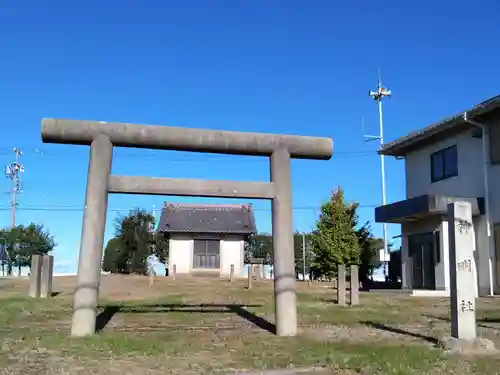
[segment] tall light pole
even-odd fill
[[[392,92],[384,87],[382,85],[380,77],[380,74],[379,74],[377,91],[373,91],[369,90],[368,95],[378,103],[379,121],[379,136],[364,136],[365,141],[379,140],[381,149],[384,143],[383,122],[383,117],[382,102],[384,98],[392,96]],[[386,205],[386,194],[385,171],[385,164],[384,155],[380,154],[381,170],[382,205]],[[387,272],[388,246],[388,241],[387,224],[383,223],[384,256],[385,272],[385,276],[388,277]]]
[[[20,158],[23,154],[18,148],[14,148],[13,150],[15,154],[15,161],[12,163],[6,166],[5,174],[7,178],[11,179],[13,182],[13,186],[11,192],[11,229],[15,227],[16,218],[17,200],[17,196],[21,191],[21,183],[20,174],[24,173],[24,166],[20,164]]]

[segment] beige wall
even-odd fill
[[[173,273],[173,266],[175,263],[177,274],[188,274],[192,272],[193,268],[193,255],[194,241],[192,236],[184,234],[174,234],[169,241],[169,260],[168,264],[169,274]],[[220,242],[220,269],[219,271],[221,276],[228,276],[230,271],[231,264],[234,264],[235,277],[244,275],[244,239],[240,236],[225,236]],[[216,238],[215,236],[203,236],[203,238],[211,237]],[[217,272],[217,268],[213,271]]]
[[[472,137],[472,131],[468,130],[442,141],[432,144],[410,153],[405,158],[406,184],[406,197],[411,198],[426,194],[432,194],[462,197],[484,197],[484,165],[482,145],[482,139]],[[489,261],[491,256],[493,267],[493,276],[495,293],[500,293],[500,278],[495,277],[500,274],[500,257],[497,265],[496,254],[499,250],[490,254],[488,250],[488,240],[485,216],[476,216],[474,220],[476,250],[475,251],[475,258],[477,266],[477,275],[478,289],[481,295],[485,295],[489,290],[490,270]],[[458,163],[458,176],[437,182],[431,183],[431,170],[430,157],[432,153],[453,145],[457,145]],[[490,208],[492,223],[500,225],[500,163],[488,165]],[[487,136],[491,143],[493,161],[500,159],[500,110],[494,115],[480,121],[493,125],[487,131]],[[402,225],[402,234],[420,230],[424,232],[435,227],[435,223],[424,220],[422,223]],[[448,283],[449,273],[447,268],[440,270],[436,269],[436,285],[447,287]],[[402,259],[407,249],[407,242],[403,236],[402,240],[403,250]],[[441,243],[447,247],[447,236]],[[446,272],[446,277],[439,273]],[[403,266],[403,274],[407,272]],[[445,247],[441,247],[443,252]]]

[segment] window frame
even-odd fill
[[[431,183],[437,182],[458,176],[458,149],[457,144],[450,146],[434,152],[430,155]],[[446,158],[447,152],[451,152],[449,151],[454,150],[456,157],[456,165],[453,171],[449,172],[450,167],[446,168]],[[437,161],[436,159],[440,157],[442,159],[440,160],[442,171],[441,176],[436,176],[434,170],[434,166]]]

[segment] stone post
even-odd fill
[[[172,267],[172,280],[176,280],[176,265],[175,263]]]
[[[464,202],[455,202],[448,205],[449,256],[450,270],[451,316],[451,336],[457,339],[461,339],[472,341],[476,339],[475,293],[474,287],[473,258],[474,238],[473,236],[472,211],[470,203]]]
[[[42,261],[42,255],[33,255],[31,261],[30,277],[29,296],[33,298],[37,298],[40,297],[41,289],[41,283]]]
[[[233,282],[234,274],[234,264],[231,264],[230,267],[229,282]]]
[[[48,298],[52,297],[52,290],[53,274],[54,256],[50,255],[44,255],[42,258],[41,282],[41,290],[40,294],[41,298]]]
[[[95,333],[96,314],[101,273],[102,256],[104,241],[104,233],[108,200],[108,184],[112,161],[113,147],[108,137],[100,134],[91,143],[84,212],[77,280],[74,298],[74,309],[71,332],[71,336],[87,336]]]
[[[359,303],[359,269],[357,265],[351,265],[350,268],[350,305],[358,305]]]
[[[249,264],[248,269],[248,282],[247,289],[251,289],[252,288],[253,272],[253,265],[251,264]]]
[[[337,303],[342,306],[346,306],[346,270],[345,265],[339,265],[338,267],[337,280]]]
[[[295,336],[297,332],[296,280],[295,275],[295,264],[292,210],[291,175],[291,167],[290,154],[287,149],[282,148],[273,152],[270,159],[271,181],[274,185],[275,196],[272,201],[272,226],[273,248],[275,274],[274,283],[275,305],[276,332],[277,336]]]

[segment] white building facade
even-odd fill
[[[176,270],[177,274],[190,274],[198,272],[212,272],[217,273],[222,277],[229,276],[231,267],[233,264],[235,276],[243,276],[244,264],[244,248],[245,240],[243,236],[234,235],[210,236],[206,234],[193,235],[177,234],[173,234],[169,240],[169,252],[168,265],[169,273],[173,271],[173,265],[176,265]]]
[[[251,205],[202,205],[166,204],[161,216],[158,232],[168,237],[169,243],[168,271],[171,275],[175,264],[176,274],[184,274],[209,273],[223,277],[228,277],[232,266],[236,277],[244,275],[244,248],[246,239],[256,231],[255,222]]]
[[[471,202],[473,212],[475,247],[476,295],[500,294],[500,95],[457,115],[384,145],[380,153],[405,159],[406,187],[406,199],[376,208],[375,214],[376,222],[401,223],[402,247],[402,280],[403,288],[415,291],[422,290],[438,290],[450,292],[448,238],[447,204],[458,200]]]

